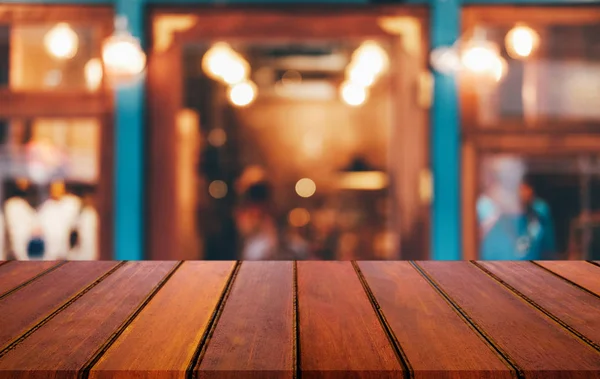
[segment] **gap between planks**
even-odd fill
[[[578,288],[583,291],[588,293],[597,298],[600,299],[600,295],[571,280],[544,266],[535,261],[529,261],[533,264],[548,272],[557,277]],[[597,263],[593,262],[593,265],[600,267]],[[584,261],[590,263],[592,262],[586,261]]]
[[[511,370],[514,376],[519,379],[524,379],[525,377],[524,371],[510,356],[506,351],[504,351],[494,339],[484,331],[484,329],[473,320],[462,307],[460,307],[456,301],[436,282],[434,278],[429,275],[423,268],[419,266],[417,262],[411,261],[409,262],[416,270],[449,305],[458,315],[497,355]]]
[[[68,261],[63,261],[43,271],[29,279],[21,283],[15,287],[8,291],[0,295],[0,300],[1,300],[31,283],[45,275],[53,271],[66,264]],[[14,261],[7,261],[3,264],[7,264]]]
[[[16,347],[28,337],[47,323],[60,313],[95,287],[125,264],[127,262],[120,262],[89,285],[66,301],[64,304],[57,308],[24,333],[3,349],[0,352],[0,358],[1,358]],[[46,273],[54,270],[55,269],[67,263],[68,262],[64,262],[46,271]],[[42,276],[45,273],[42,273],[35,278]]]
[[[152,299],[183,264],[183,261],[179,261],[168,273],[149,293],[137,308],[108,339],[92,356],[92,357],[80,370],[79,378],[86,379],[89,377],[89,373],[91,369],[98,361],[102,356],[114,343],[121,335],[125,330],[143,310]]]
[[[301,362],[300,339],[300,330],[299,311],[298,280],[298,276],[297,261],[293,261],[293,278],[292,282],[293,294],[293,379],[301,379],[302,374],[301,371]]]
[[[242,264],[242,261],[236,261],[227,281],[224,289],[218,301],[214,311],[209,321],[203,336],[202,336],[195,352],[186,370],[186,378],[191,379],[196,379],[197,375],[195,368],[199,365],[206,351],[211,338],[215,330],[228,298],[230,294]]]
[[[523,300],[529,305],[547,316],[559,325],[559,327],[566,330],[592,348],[599,352],[600,352],[600,346],[582,334],[549,311],[524,294],[490,271],[475,261],[468,261],[473,265],[478,268],[494,280]]]
[[[376,298],[361,270],[356,261],[350,261],[353,267],[369,301],[370,302],[385,333],[396,355],[399,362],[403,369],[404,374],[403,374],[406,379],[412,379],[414,376],[414,371],[406,355],[393,331],[376,299]]]

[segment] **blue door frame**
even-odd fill
[[[457,260],[462,258],[461,185],[460,129],[457,88],[455,78],[435,73],[433,106],[431,112],[431,157],[434,188],[431,221],[431,260]],[[144,260],[144,210],[145,168],[144,162],[145,78],[133,85],[116,89],[115,140],[114,237],[115,260]],[[428,4],[430,8],[430,48],[452,44],[460,36],[460,15],[461,5],[490,5],[494,4],[517,5],[554,5],[599,4],[600,0],[462,0],[406,0],[398,3],[405,4]],[[144,24],[146,4],[210,4],[210,0],[58,0],[3,0],[3,3],[38,4],[106,4],[113,5],[117,14],[127,16],[130,32],[143,41],[145,35]],[[320,0],[300,1],[294,3],[367,4],[362,0]],[[230,4],[258,3],[267,4],[290,3],[295,1],[283,0],[233,0]]]

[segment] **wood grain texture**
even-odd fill
[[[334,262],[303,261],[297,263],[298,308],[300,363],[303,378],[397,378],[402,376],[403,368],[351,263],[346,261]]]
[[[358,264],[386,319],[410,363],[415,379],[460,378],[511,378],[513,371],[507,363],[463,320],[409,262],[360,262]]]
[[[236,378],[255,379],[274,379],[293,378],[294,370],[294,313],[293,262],[243,262],[241,266],[215,330],[197,369],[198,379],[232,379]]]
[[[0,351],[5,348],[12,342],[79,293],[92,284],[100,277],[108,272],[116,266],[119,262],[105,262],[70,262],[63,265],[12,293],[0,301]]]
[[[0,262],[0,298],[8,292],[22,284],[34,278],[59,264],[57,262],[45,261],[29,261],[27,262],[14,262],[11,264],[3,264],[4,262]]]
[[[90,378],[161,378],[183,378],[188,367],[205,332],[234,266],[234,262],[185,262],[176,272],[125,331],[90,370]]]
[[[586,292],[555,276],[530,262],[479,262],[479,264],[510,286],[571,327],[598,346],[600,346],[600,299]]]
[[[536,261],[535,263],[553,272],[599,296],[600,296],[600,267],[588,263],[583,261]]]
[[[478,268],[468,262],[431,262],[417,263],[453,300],[457,305],[465,311],[472,320],[484,330],[486,334],[525,374],[526,378],[600,378],[600,354],[548,317],[509,291]]]
[[[21,378],[76,378],[78,373],[98,352],[103,345],[138,308],[176,265],[176,262],[128,262],[52,319],[0,359],[0,377],[16,379]]]

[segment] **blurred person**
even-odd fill
[[[241,260],[270,260],[275,259],[278,253],[279,239],[275,219],[272,212],[271,195],[271,187],[264,179],[260,181],[250,184],[244,189],[240,206],[236,209],[235,214],[236,225],[242,240]]]
[[[548,205],[542,200],[537,197],[531,184],[526,174],[526,169],[522,160],[515,157],[503,156],[494,158],[487,167],[489,176],[485,194],[478,199],[477,206],[477,213],[481,231],[480,257],[484,260],[521,260],[550,259],[554,257],[555,247],[553,225]]]

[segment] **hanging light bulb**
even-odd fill
[[[496,67],[499,55],[498,47],[494,44],[486,41],[473,41],[468,44],[461,56],[461,62],[466,69],[476,74],[481,74],[488,73],[494,70]]]
[[[370,68],[368,64],[362,63],[365,61],[357,63],[352,63],[348,66],[346,74],[347,79],[353,83],[365,87],[369,87],[374,84],[376,77],[377,73]]]
[[[226,42],[218,42],[211,47],[205,54],[202,60],[202,68],[206,75],[215,80],[217,80],[229,85],[233,85],[244,81],[248,78],[250,70],[248,62],[231,48]]]
[[[103,72],[102,63],[100,59],[94,58],[87,62],[84,68],[84,71],[87,88],[91,91],[96,91],[100,86],[102,82]]]
[[[231,59],[226,62],[223,68],[221,77],[223,81],[227,84],[232,85],[245,81],[248,77],[250,69],[249,65],[242,57],[237,54],[233,54]]]
[[[58,59],[65,60],[73,58],[76,54],[78,49],[79,39],[77,33],[66,23],[59,23],[50,30],[44,37],[44,44],[46,49],[49,54]]]
[[[505,43],[508,54],[513,58],[518,59],[523,59],[529,57],[535,50],[538,47],[540,39],[539,34],[531,28],[524,25],[518,25],[510,30],[505,39]]]
[[[444,47],[439,47],[433,50],[430,55],[430,62],[434,70],[447,75],[454,74],[460,71],[461,67],[461,61],[460,56],[456,48],[452,46],[442,46]]]
[[[143,72],[146,64],[146,55],[142,49],[139,40],[131,35],[127,29],[127,19],[119,15],[115,21],[115,31],[112,36],[106,39],[103,44],[102,55],[107,76],[112,81],[123,83],[134,79]]]
[[[343,101],[347,104],[351,106],[356,107],[362,105],[366,101],[367,97],[367,92],[366,88],[351,82],[346,82],[341,85],[340,93]]]
[[[256,85],[250,81],[246,81],[236,84],[229,89],[228,94],[230,102],[235,106],[239,107],[243,107],[247,106],[253,102],[256,98],[257,90]]]
[[[353,62],[358,65],[366,68],[376,76],[380,74],[386,70],[389,64],[389,60],[386,52],[380,45],[373,41],[366,41],[357,49],[353,55]]]

